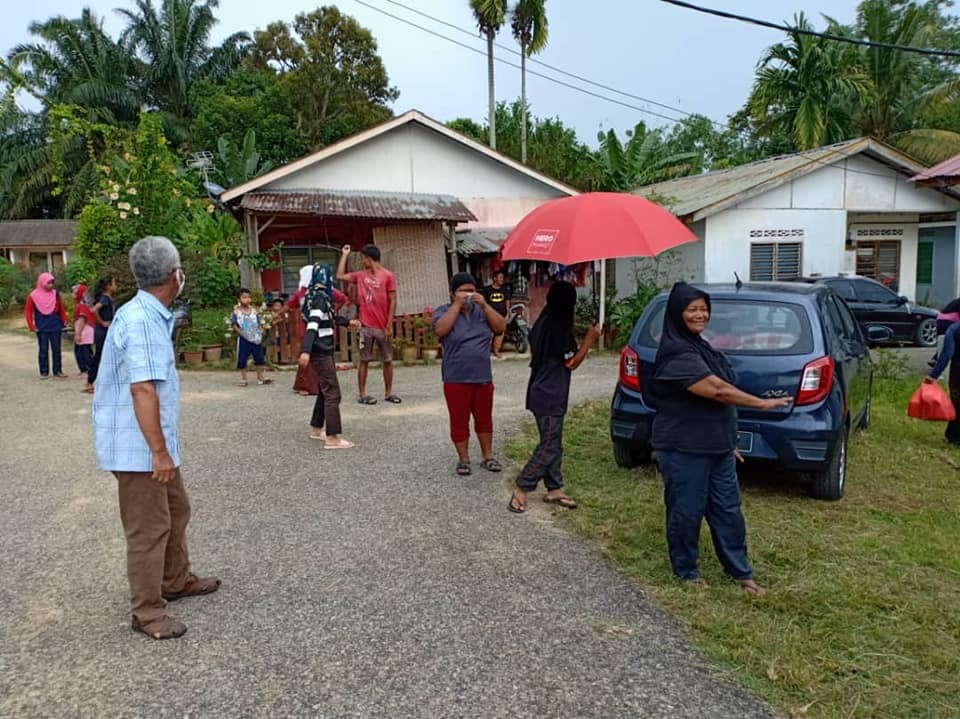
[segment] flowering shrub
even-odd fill
[[[433,329],[433,308],[429,307],[425,307],[421,315],[414,318],[413,323],[417,336],[422,338],[424,346],[431,347],[439,345],[439,341]]]

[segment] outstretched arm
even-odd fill
[[[344,245],[341,254],[337,269],[337,279],[344,282],[354,282],[354,280],[346,270],[347,263],[347,259],[351,251],[350,245]]]

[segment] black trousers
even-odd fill
[[[95,329],[94,346],[94,355],[88,371],[87,382],[92,385],[95,383],[97,376],[107,333],[107,328],[103,328],[99,326]]]
[[[317,378],[319,391],[317,395],[310,425],[315,428],[325,427],[327,435],[339,435],[342,431],[340,409],[341,393],[338,380],[335,360],[332,354],[328,355],[315,354],[311,356],[312,368]]]
[[[540,441],[529,460],[520,473],[516,481],[517,487],[528,492],[535,490],[540,480],[543,480],[547,490],[555,490],[563,487],[561,466],[562,462],[562,436],[564,415],[535,415],[540,437]]]
[[[38,358],[39,369],[40,375],[44,377],[49,376],[51,360],[52,360],[52,370],[54,375],[62,375],[61,343],[61,330],[54,331],[38,330],[37,335],[39,345]]]

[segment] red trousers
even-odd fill
[[[450,420],[450,435],[453,443],[468,441],[470,436],[469,422],[472,413],[474,421],[474,429],[477,434],[493,434],[493,421],[492,417],[494,389],[493,383],[480,384],[470,383],[444,383],[444,393]]]

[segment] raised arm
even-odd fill
[[[337,269],[337,279],[343,282],[351,283],[355,281],[351,276],[351,274],[346,271],[347,259],[351,251],[351,245],[344,245],[341,254]]]

